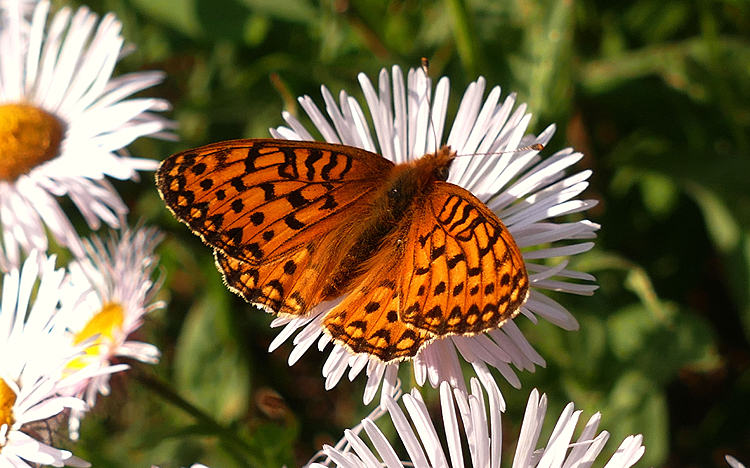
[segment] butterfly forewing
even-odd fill
[[[529,281],[521,254],[510,234],[494,213],[469,192],[453,184],[438,182],[428,197],[421,197],[417,203],[405,242],[402,271],[411,273],[402,279],[403,288],[401,320],[410,325],[439,336],[454,334],[475,334],[495,328],[516,315],[527,297]]]
[[[352,222],[366,210],[379,183],[393,167],[392,163],[378,155],[354,148],[318,142],[270,140],[238,140],[214,144],[176,154],[165,160],[157,171],[157,186],[168,207],[209,245],[231,257],[253,264],[280,259],[289,253],[312,243],[336,227]]]

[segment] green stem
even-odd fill
[[[213,418],[202,410],[183,398],[168,385],[154,377],[133,369],[131,374],[137,381],[167,402],[180,409],[195,419],[198,426],[205,432],[214,434],[220,439],[221,443],[229,448],[235,448],[240,450],[246,455],[245,459],[233,450],[227,450],[228,454],[237,460],[240,465],[251,467],[259,467],[263,464],[252,454],[256,451],[244,440],[238,436],[235,432],[219,423]]]

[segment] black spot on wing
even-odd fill
[[[230,185],[238,192],[244,192],[247,188],[247,187],[244,183],[241,176],[238,176],[232,179],[231,178]]]
[[[422,276],[430,272],[431,270],[430,266],[428,264],[427,266],[418,268],[414,271],[414,274],[418,276]]]
[[[318,149],[310,149],[308,156],[305,159],[305,168],[307,169],[306,176],[307,180],[311,181],[315,179],[315,172],[314,164],[319,161],[322,157],[322,152]]]
[[[223,225],[224,216],[220,212],[209,217],[209,222],[214,225],[214,229],[221,229]]]
[[[292,260],[288,260],[284,265],[283,267],[285,275],[293,275],[295,272],[297,267],[296,263]]]
[[[239,197],[231,202],[231,208],[234,212],[238,214],[242,212],[244,208],[244,203]]]
[[[295,215],[294,213],[290,213],[284,217],[284,221],[288,227],[294,230],[299,230],[305,227],[305,224],[296,219]]]
[[[264,222],[265,218],[264,212],[256,211],[249,218],[250,222],[255,226],[258,226]]]
[[[328,210],[335,209],[338,205],[338,204],[333,196],[327,193],[324,197],[325,202],[324,203],[321,207],[321,209]]]
[[[454,269],[459,263],[467,261],[466,260],[466,256],[462,253],[461,253],[451,257],[447,259],[447,265],[450,270]]]
[[[290,180],[295,180],[299,179],[299,174],[297,168],[297,157],[294,148],[280,148],[284,155],[285,159],[283,163],[278,166],[277,171],[280,178]]]
[[[225,238],[226,236],[226,241],[229,245],[238,246],[241,244],[243,236],[243,229],[240,227],[236,227],[230,229],[226,231]]]
[[[253,259],[259,260],[262,259],[263,255],[262,251],[257,243],[251,243],[244,247]]]
[[[276,198],[274,184],[269,182],[265,182],[257,185],[262,189],[264,193],[264,197],[266,202],[274,200]]]
[[[433,248],[431,252],[431,260],[435,260],[444,254],[446,249],[445,245],[441,245],[441,246]]]
[[[301,189],[297,189],[292,191],[287,194],[286,198],[290,205],[292,209],[300,208],[304,206],[310,202],[302,194]]]
[[[199,184],[199,185],[204,191],[207,190],[211,189],[213,187],[214,183],[213,179],[209,178],[204,178]]]
[[[201,162],[201,163],[196,164],[191,167],[191,171],[196,175],[200,175],[204,173],[207,167],[206,164]]]

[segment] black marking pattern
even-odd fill
[[[406,253],[406,269],[414,272],[404,290],[404,308],[400,318],[408,325],[438,336],[453,334],[475,334],[496,328],[517,314],[528,295],[529,282],[521,254],[511,236],[494,213],[467,191],[455,185],[438,182],[432,193],[420,199],[409,236],[412,250]]]
[[[157,171],[157,185],[162,198],[177,218],[185,223],[209,245],[227,255],[252,264],[260,260],[281,257],[287,251],[315,241],[318,236],[315,228],[323,222],[338,227],[349,217],[358,215],[373,196],[378,185],[394,166],[379,155],[354,148],[317,142],[302,142],[278,140],[237,140],[214,144],[177,154],[166,159]],[[255,243],[261,252],[248,251],[245,246]]]
[[[180,153],[165,160],[157,172],[158,191],[173,213],[216,251],[216,261],[229,288],[250,302],[263,304],[276,312],[303,315],[318,303],[294,284],[308,268],[289,258],[300,249],[324,264],[327,249],[317,250],[319,237],[335,226],[355,225],[366,212],[377,188],[393,165],[382,157],[356,149],[320,143],[267,140],[237,140]],[[439,180],[426,192],[415,195],[413,208],[404,208],[408,237],[399,240],[399,256],[389,268],[382,268],[363,291],[367,299],[335,308],[325,319],[325,330],[338,342],[357,352],[369,352],[385,362],[415,355],[429,341],[448,334],[473,334],[495,328],[516,314],[528,295],[528,277],[518,248],[498,218],[467,191]],[[401,280],[381,279],[388,269],[400,276]]]

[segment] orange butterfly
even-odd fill
[[[323,318],[323,327],[335,342],[355,353],[367,353],[387,363],[412,357],[433,340],[449,335],[475,335],[498,327],[516,315],[528,296],[529,281],[522,256],[510,233],[493,212],[467,190],[446,181],[455,153],[449,146],[410,162],[396,165],[377,154],[349,146],[321,142],[256,139],[221,142],[175,154],[164,161],[156,173],[157,187],[170,210],[215,250],[216,263],[230,289],[248,301],[282,315],[305,316],[319,303],[344,296]]]

